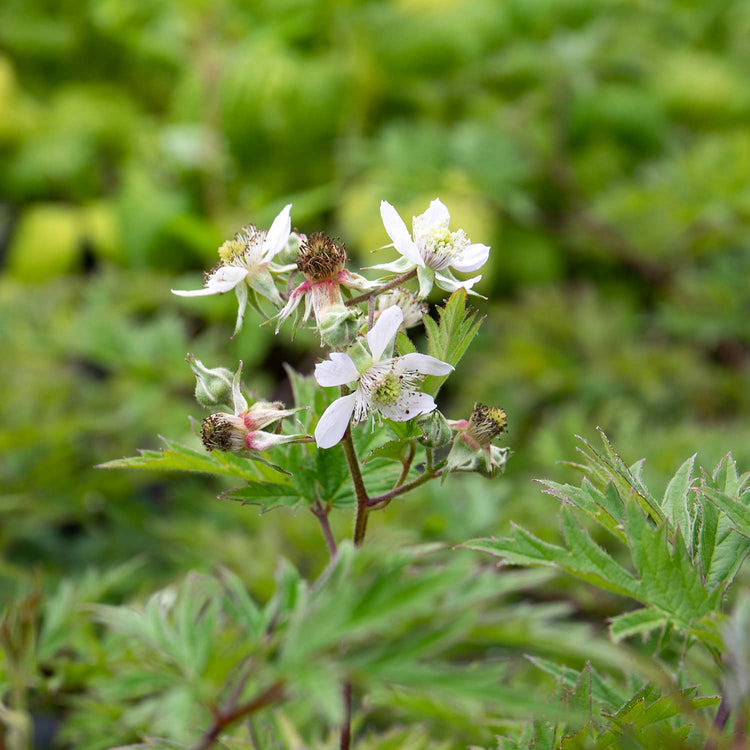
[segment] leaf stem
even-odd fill
[[[414,458],[416,453],[416,449],[413,442],[409,444],[409,453],[405,460],[402,461],[402,470],[400,475],[393,488],[394,489],[400,487],[406,480]]]
[[[318,520],[331,558],[335,557],[337,553],[337,546],[335,538],[332,532],[328,517],[331,509],[330,502],[324,506],[318,498],[310,509],[313,514]]]
[[[345,306],[350,306],[366,302],[377,297],[377,296],[398,286],[415,277],[418,269],[414,268],[373,291],[349,299],[345,301]]]
[[[219,711],[215,714],[213,724],[204,734],[193,750],[208,750],[218,738],[220,733],[229,726],[243,718],[249,716],[267,706],[282,700],[284,696],[284,685],[282,681],[277,681],[249,701],[231,710],[224,712]]]

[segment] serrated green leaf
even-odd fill
[[[395,345],[399,355],[403,356],[407,354],[417,352],[417,348],[410,339],[404,332],[399,331],[396,337]]]
[[[687,552],[681,533],[677,531],[673,546],[668,543],[666,523],[656,527],[651,526],[638,506],[630,503],[627,508],[627,532],[630,539],[631,552],[641,581],[640,601],[662,611],[681,629],[685,629],[693,621],[705,616],[717,606],[720,598],[720,591],[707,592],[703,584],[699,569],[695,567]]]
[[[188,471],[238,477],[245,479],[257,479],[259,475],[258,469],[254,466],[254,462],[263,461],[260,457],[240,457],[230,453],[198,451],[181,444],[162,438],[166,447],[160,450],[141,450],[139,456],[113,460],[100,465],[96,468],[113,469],[137,469],[157,471]]]
[[[294,508],[301,504],[304,500],[294,485],[288,484],[250,481],[246,486],[233,489],[221,494],[220,497],[240,501],[244,504],[259,505],[264,513],[280,506]]]
[[[696,453],[682,464],[668,484],[661,505],[661,509],[674,527],[679,527],[686,539],[692,539],[695,514],[693,506],[691,488],[694,482],[693,471]]]
[[[702,494],[728,516],[737,531],[744,536],[750,538],[750,505],[732,496],[709,487],[701,488]],[[743,498],[748,497],[748,493],[746,493]]]
[[[597,578],[607,587],[614,591],[637,598],[638,592],[638,585],[633,576],[592,539],[589,533],[580,526],[569,509],[563,505],[562,512],[563,533],[570,552],[571,561],[568,565],[572,572],[576,572],[580,575],[588,574]]]
[[[591,695],[594,700],[607,706],[616,707],[620,706],[625,699],[618,688],[606,680],[592,667],[591,672]],[[528,656],[528,660],[540,669],[561,680],[566,687],[573,688],[577,684],[580,676],[580,671],[556,663],[536,656]]]
[[[438,308],[439,324],[425,314],[423,318],[428,337],[428,353],[433,356],[455,367],[463,356],[477,332],[482,321],[475,311],[467,311],[466,306],[467,293],[465,289],[459,289],[451,295],[443,308]],[[425,379],[423,387],[424,392],[435,396],[448,376],[429,376]]]
[[[712,590],[718,587],[725,589],[732,581],[750,551],[750,540],[732,528],[732,522],[725,512],[720,511],[718,506],[700,494],[699,511],[699,519],[696,526],[697,538],[694,543],[698,553],[697,558],[700,563],[707,589]]]
[[[667,619],[666,615],[658,610],[647,607],[629,612],[612,618],[610,625],[610,634],[613,640],[617,642],[636,634],[644,635],[657,628],[661,627],[666,624]]]
[[[369,452],[363,460],[366,463],[374,459],[381,458],[393,461],[402,462],[409,454],[410,447],[414,444],[412,440],[393,440],[385,443]]]

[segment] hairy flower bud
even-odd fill
[[[450,443],[453,437],[453,431],[444,416],[440,411],[436,410],[428,414],[423,416],[418,419],[418,424],[423,434],[418,440],[420,444],[428,448],[440,448]]]
[[[305,276],[308,281],[317,282],[328,280],[338,280],[339,274],[343,271],[347,258],[345,246],[338,243],[324,233],[317,232],[310,235],[300,246],[297,261],[297,267]]]
[[[337,305],[322,313],[319,323],[319,332],[322,344],[327,345],[335,349],[346,347],[356,339],[359,327],[356,310],[341,305]]]
[[[195,397],[200,405],[209,408],[222,404],[230,404],[231,400],[233,373],[226,368],[221,367],[209,369],[192,354],[188,354],[186,360],[189,364],[196,377]]]

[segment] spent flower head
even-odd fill
[[[451,425],[457,432],[447,459],[446,473],[457,470],[479,471],[487,476],[492,476],[503,472],[510,450],[493,445],[491,441],[505,431],[507,426],[507,415],[501,407],[489,407],[477,401],[468,420],[450,421]]]
[[[464,230],[450,231],[450,215],[447,208],[439,199],[434,199],[425,212],[413,218],[411,236],[404,222],[391,204],[386,201],[381,202],[381,216],[386,230],[401,258],[391,263],[376,265],[371,268],[397,273],[404,273],[413,269],[417,270],[421,298],[428,296],[435,282],[440,288],[450,292],[463,288],[470,292],[475,283],[481,279],[481,274],[461,282],[453,276],[451,268],[461,272],[472,272],[484,265],[489,257],[489,246],[477,243],[471,243]]]
[[[324,233],[310,234],[300,246],[296,265],[305,277],[305,281],[292,291],[287,302],[277,315],[277,333],[282,322],[296,312],[303,299],[306,305],[302,319],[303,324],[313,312],[322,343],[337,347],[346,345],[355,337],[358,327],[356,310],[345,305],[341,288],[363,292],[375,291],[378,284],[344,268],[347,258],[345,246]]]
[[[383,312],[373,327],[366,335],[366,345],[358,340],[347,353],[335,352],[315,367],[315,379],[323,387],[348,385],[354,391],[337,399],[325,410],[315,430],[315,438],[319,448],[330,448],[342,439],[350,420],[356,424],[372,414],[395,421],[406,421],[434,410],[436,405],[431,395],[419,391],[424,375],[446,375],[454,369],[451,365],[428,355],[413,353],[400,357],[392,357],[393,342],[403,319],[403,314],[399,307],[393,306]]]
[[[294,442],[308,442],[311,438],[305,434],[287,435],[264,431],[264,428],[298,412],[300,408],[284,409],[282,403],[259,401],[250,406],[242,393],[240,382],[242,363],[241,361],[233,378],[231,390],[233,413],[219,412],[212,414],[204,419],[201,426],[201,439],[206,450],[216,450],[235,453],[263,452],[278,445]]]
[[[272,274],[290,270],[295,266],[279,266],[273,262],[276,255],[283,251],[289,241],[291,230],[290,203],[280,211],[267,232],[251,224],[244,227],[233,238],[224,243],[218,250],[220,265],[206,276],[203,288],[196,290],[171,290],[175,295],[187,297],[220,294],[234,289],[238,300],[238,313],[234,334],[238,332],[241,328],[250,292],[268,299],[279,308],[283,303]]]

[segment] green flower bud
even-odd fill
[[[418,439],[419,443],[428,448],[440,448],[450,443],[453,438],[453,433],[452,429],[443,415],[440,411],[436,410],[428,414],[418,418],[417,422],[423,434]]]
[[[199,404],[207,408],[211,408],[221,404],[230,404],[232,400],[232,389],[233,373],[227,369],[222,367],[211,369],[207,368],[192,354],[188,354],[186,360],[189,364],[196,377],[195,397]]]
[[[359,327],[356,312],[348,308],[335,306],[326,311],[319,320],[319,332],[322,343],[335,348],[341,348],[349,345],[356,339]]]

